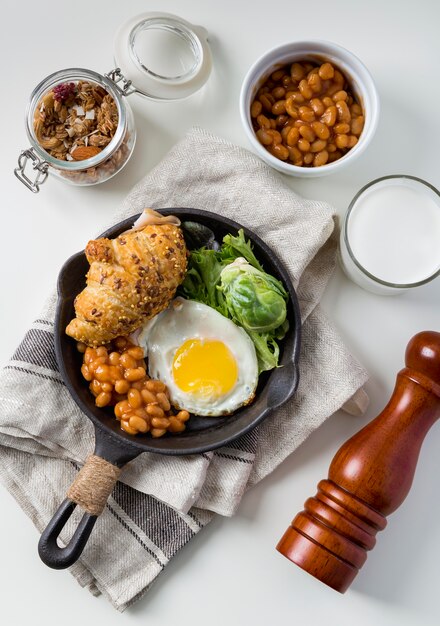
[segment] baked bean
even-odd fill
[[[296,63],[293,63],[290,70],[291,78],[295,81],[299,83],[304,77],[306,73],[306,72],[303,66],[299,63],[295,62]]]
[[[327,126],[321,122],[317,121],[315,121],[311,125],[317,137],[321,139],[327,140],[330,136],[330,132]]]
[[[167,429],[169,425],[169,421],[167,418],[163,417],[153,417],[151,420],[151,425],[155,428],[162,428]]]
[[[135,388],[131,388],[128,392],[127,396],[129,404],[133,409],[137,409],[141,407],[142,405],[142,397],[140,391]]]
[[[358,136],[361,134],[364,124],[364,117],[365,116],[361,115],[351,120],[351,133],[354,135]]]
[[[92,361],[88,363],[88,367],[90,372],[93,374],[98,366],[106,363],[107,359],[105,356],[101,356],[103,357],[97,357]]]
[[[329,106],[321,117],[321,122],[327,125],[328,126],[332,126],[335,124],[337,116],[337,110],[336,106],[331,105],[333,106]]]
[[[287,135],[286,142],[288,146],[292,146],[296,145],[300,137],[300,134],[298,128],[294,127],[290,128]]]
[[[326,148],[329,153],[332,153],[336,151],[337,149],[334,143],[328,143]]]
[[[164,417],[164,412],[162,408],[157,405],[153,404],[148,404],[146,408],[147,414],[153,417]]]
[[[322,101],[318,98],[314,98],[310,100],[310,105],[315,114],[315,115],[319,116],[323,114],[325,110],[325,107]]]
[[[126,414],[132,411],[132,407],[131,406],[127,400],[124,400],[117,403],[114,408],[115,415],[120,418],[121,418]]]
[[[320,78],[318,73],[313,73],[309,75],[308,82],[308,83],[313,93],[318,93],[321,91],[322,87],[322,83],[321,78]]]
[[[134,368],[130,368],[126,369],[124,373],[124,377],[127,381],[132,382],[138,381],[139,380],[145,376],[145,371],[146,370],[141,367],[138,367]]]
[[[97,396],[103,391],[102,387],[102,383],[95,379],[93,379],[90,384],[89,387],[90,390],[95,397]]]
[[[321,65],[318,72],[321,79],[325,80],[332,79],[334,75],[334,70],[333,66],[329,63],[328,62]]]
[[[309,141],[309,142],[313,142],[316,137],[314,130],[309,126],[308,125],[304,125],[299,128],[299,132],[301,136]]]
[[[321,150],[323,151],[317,153],[314,158],[313,163],[315,167],[318,167],[326,164],[328,160],[329,156],[327,150]]]
[[[330,156],[329,157],[328,162],[332,162],[342,157],[342,153],[338,150],[335,151],[328,155]]]
[[[147,422],[143,419],[136,415],[132,415],[134,416],[131,416],[128,422],[130,427],[138,431],[144,433],[148,431],[149,430],[149,426]]]
[[[150,391],[146,389],[142,389],[144,390],[141,390],[141,394],[142,398],[145,403],[145,404],[156,403],[157,399],[155,395]]]
[[[286,74],[286,73],[284,69],[279,69],[281,70],[276,70],[271,76],[272,79],[276,82],[280,81]]]
[[[179,420],[183,422],[186,422],[189,418],[190,416],[188,411],[184,410],[181,410],[177,413],[176,418]]]
[[[102,392],[96,397],[95,402],[96,406],[101,408],[106,406],[110,403],[111,399],[111,393]]]
[[[281,130],[280,132],[282,137],[283,143],[286,144],[287,142],[287,137],[292,127],[291,126],[286,124]]]
[[[286,89],[290,88],[293,84],[290,76],[284,76],[282,79],[282,83],[283,85]]]
[[[102,391],[107,393],[111,393],[113,390],[113,384],[109,382],[105,382],[101,384]]]
[[[328,108],[329,106],[333,106],[334,103],[331,97],[327,96],[324,96],[322,99],[323,105],[324,103],[325,108]]]
[[[307,140],[303,138],[300,138],[298,142],[298,149],[302,152],[308,152],[310,149],[310,142]]]
[[[152,437],[157,438],[162,436],[166,433],[166,429],[152,428],[150,432],[152,436]]]
[[[85,364],[88,364],[93,361],[96,357],[96,350],[92,349],[94,348],[87,347],[85,353],[84,352],[84,357],[83,359]]]
[[[350,125],[346,123],[339,123],[334,126],[334,132],[337,134],[347,134],[350,130]]]
[[[278,100],[272,107],[272,113],[277,116],[280,115],[284,114],[286,111],[286,105],[285,100]]]
[[[100,363],[94,370],[94,375],[97,380],[101,382],[105,382],[110,380],[110,367],[104,364]]]
[[[138,433],[138,430],[130,426],[129,421],[121,420],[121,427],[124,431],[128,433],[128,434],[135,435]]]
[[[162,381],[156,380],[150,380],[146,382],[146,389],[155,393],[161,392],[165,392],[166,388],[166,386]]]
[[[304,80],[301,80],[298,87],[301,94],[305,99],[309,99],[313,96],[313,92],[307,81],[308,80],[302,79]]]
[[[77,342],[77,349],[80,353],[84,354],[87,348],[86,344],[82,342]]]
[[[282,160],[287,160],[289,156],[289,152],[288,152],[287,148],[280,143],[279,143],[272,146],[271,146],[269,150],[273,155]]]
[[[120,379],[115,382],[115,391],[119,394],[127,394],[130,388],[130,383],[124,379]]]
[[[101,346],[96,349],[96,353],[98,357],[107,357],[108,355],[107,349],[103,346]]]
[[[275,119],[272,118],[268,121],[270,121],[270,128],[272,129],[276,129],[276,123]]]
[[[337,103],[336,101],[336,106],[338,114],[338,120],[341,122],[349,123],[351,120],[351,114],[349,109],[345,101],[338,101]]]
[[[267,132],[273,139],[273,144],[276,145],[281,143],[282,141],[282,137],[279,131],[271,129],[270,128]]]
[[[261,114],[262,110],[262,105],[260,101],[256,100],[255,99],[251,106],[251,116],[254,118]]]
[[[350,110],[352,114],[352,116],[358,116],[362,114],[362,110],[361,106],[357,103],[355,103],[350,106]]]
[[[288,115],[295,119],[298,117],[298,106],[297,108],[294,98],[295,93],[293,95],[286,99],[286,111]]]
[[[325,149],[327,145],[326,141],[322,139],[318,139],[311,143],[310,150],[312,153],[316,153],[321,151]]]
[[[310,107],[306,106],[301,106],[298,111],[299,115],[299,116],[302,120],[307,122],[311,122],[315,120],[315,115],[313,111]]]
[[[284,114],[277,116],[276,121],[276,122],[277,127],[284,127],[284,126],[289,120],[290,119],[288,115]]]
[[[134,346],[127,349],[127,354],[128,354],[136,360],[142,360],[144,357],[144,351],[142,347],[138,346]]]
[[[271,145],[273,141],[273,137],[272,136],[268,134],[267,130],[260,128],[256,133],[257,137],[262,144],[266,146]]]
[[[166,412],[170,410],[171,406],[169,400],[165,394],[164,392],[160,392],[158,393],[157,394],[157,400],[158,402],[160,407]]]
[[[348,96],[347,92],[344,90],[340,90],[333,94],[332,98],[334,102],[341,101],[346,101]]]
[[[314,156],[313,154],[309,152],[304,155],[304,159],[303,160],[305,165],[309,165],[313,162],[314,158]]]
[[[181,432],[185,430],[185,425],[180,420],[173,416],[169,418],[169,422],[168,431],[173,433],[177,433]]]
[[[298,148],[294,147],[290,147],[288,148],[289,154],[289,160],[291,160],[292,161],[294,165],[302,165],[302,154]]]
[[[340,71],[335,69],[334,72],[333,80],[335,84],[340,85],[341,88],[345,81],[345,80],[343,76]]]
[[[81,367],[81,372],[86,381],[90,382],[91,381],[93,377],[91,372],[90,372],[89,368],[86,363],[82,363],[84,364]]]
[[[120,364],[125,368],[134,368],[137,366],[136,359],[134,359],[131,355],[126,352],[121,355],[120,360]]]
[[[286,91],[287,90],[283,87],[276,87],[272,92],[272,94],[276,100],[280,100],[285,97]]]
[[[299,92],[294,92],[291,96],[292,100],[297,104],[301,104],[305,102],[305,97]]]
[[[145,409],[146,408],[141,407],[137,409],[136,408],[133,412],[133,415],[138,415],[136,416],[140,417],[148,422],[149,422],[149,417]]]
[[[345,134],[340,134],[335,137],[335,142],[336,146],[340,149],[346,148],[348,144],[348,136]]]
[[[117,352],[114,351],[109,354],[108,359],[109,364],[117,366],[118,365],[119,365],[120,358],[120,354]]]
[[[270,94],[262,94],[259,99],[263,107],[266,111],[270,113],[272,111],[272,107],[273,103],[270,98]]]
[[[351,149],[353,147],[357,144],[358,140],[358,138],[354,135],[349,135],[348,138],[347,148]]]

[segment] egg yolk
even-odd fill
[[[176,384],[183,392],[206,397],[219,397],[230,391],[236,383],[238,376],[238,369],[236,361],[230,350],[223,342],[216,340],[189,339],[180,346],[175,354],[173,362],[173,376]]]

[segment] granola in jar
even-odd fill
[[[63,161],[78,161],[96,156],[112,140],[118,125],[118,112],[116,104],[112,96],[101,86],[87,81],[60,83],[42,97],[34,112],[34,130],[36,138],[41,147],[53,157]]]

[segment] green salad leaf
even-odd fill
[[[286,306],[288,295],[282,283],[265,271],[254,254],[250,242],[245,239],[244,233],[241,228],[237,236],[226,235],[220,248],[216,250],[201,247],[190,252],[186,277],[179,289],[179,294],[188,299],[199,301],[213,308],[236,323],[246,331],[254,343],[258,360],[259,373],[278,367],[279,347],[277,341],[284,337],[288,329],[287,310]]]
[[[275,330],[283,324],[286,318],[286,300],[287,294],[281,283],[272,276],[251,265],[242,257],[238,257],[235,261],[225,267],[220,274],[220,291],[224,294],[227,306],[232,318],[248,332],[264,333]]]

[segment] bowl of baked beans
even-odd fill
[[[371,141],[376,130],[379,116],[379,100],[377,90],[371,74],[365,66],[354,54],[334,43],[322,41],[304,41],[288,43],[270,50],[257,60],[247,73],[243,83],[240,98],[240,111],[244,129],[253,148],[259,157],[276,170],[289,175],[303,177],[315,177],[329,174],[352,162],[362,154]]]

